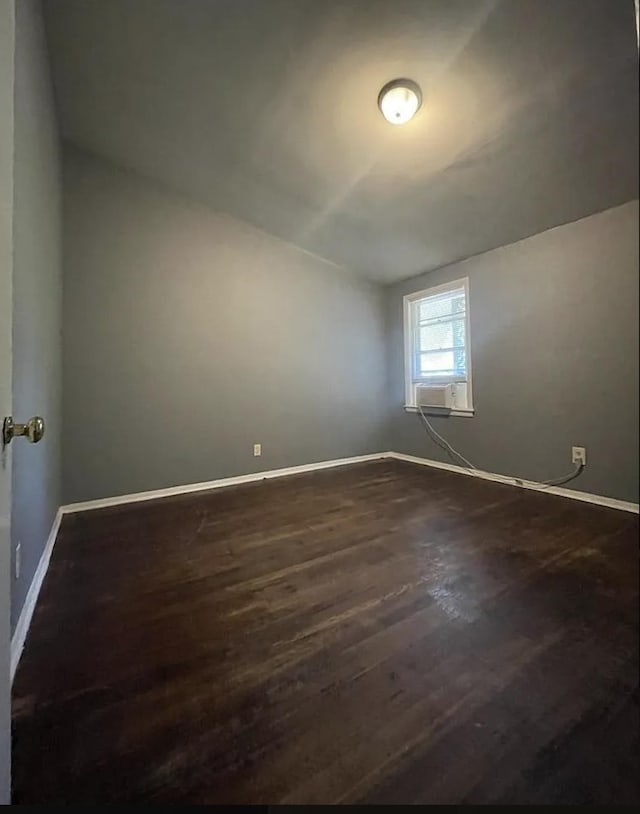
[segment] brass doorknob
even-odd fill
[[[36,443],[40,441],[44,435],[45,427],[44,419],[38,416],[33,417],[24,424],[15,423],[12,416],[8,416],[4,418],[2,434],[3,446],[8,445],[14,437],[26,437],[29,442]]]

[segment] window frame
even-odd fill
[[[414,375],[414,338],[416,334],[413,316],[413,307],[416,302],[434,296],[463,288],[465,296],[465,351],[467,375],[465,380],[455,376],[429,377],[428,382],[437,385],[459,382],[465,382],[467,392],[466,407],[453,409],[449,415],[470,416],[474,415],[472,383],[472,364],[470,318],[469,277],[464,277],[408,294],[403,297],[404,365],[405,391],[405,410],[413,412],[417,411],[415,392],[417,384],[426,383],[426,380],[417,381]]]

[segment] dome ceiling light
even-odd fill
[[[421,89],[417,83],[409,79],[396,79],[386,84],[380,92],[378,99],[378,105],[382,114],[389,123],[396,125],[404,124],[412,118],[421,106],[422,98]]]

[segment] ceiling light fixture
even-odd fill
[[[408,79],[396,79],[386,84],[379,93],[378,104],[382,114],[387,121],[395,125],[400,125],[409,121],[421,107],[422,97],[421,89],[417,83]]]

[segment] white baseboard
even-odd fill
[[[531,490],[539,491],[580,501],[638,514],[640,504],[556,486],[548,486],[538,482],[477,470],[473,470],[460,466],[396,452],[390,452],[387,457],[466,475]]]
[[[554,495],[638,514],[639,504],[631,502],[556,486],[550,486],[534,481],[478,470],[471,470],[461,466],[396,452],[382,452],[272,470],[268,470],[237,476],[196,483],[69,504],[62,506],[60,511],[64,514],[151,500],[178,495],[210,490],[302,473],[380,459],[391,458],[501,483]]]
[[[81,502],[64,505],[60,508],[64,514],[114,506],[209,490],[302,473],[391,457],[391,452],[363,455],[271,470],[260,471],[243,475],[184,485]]]
[[[39,562],[27,594],[11,640],[11,654],[10,674],[12,683],[20,659],[37,601],[49,564],[54,545],[56,540],[63,514],[61,508],[59,508],[54,519],[52,526]]]

